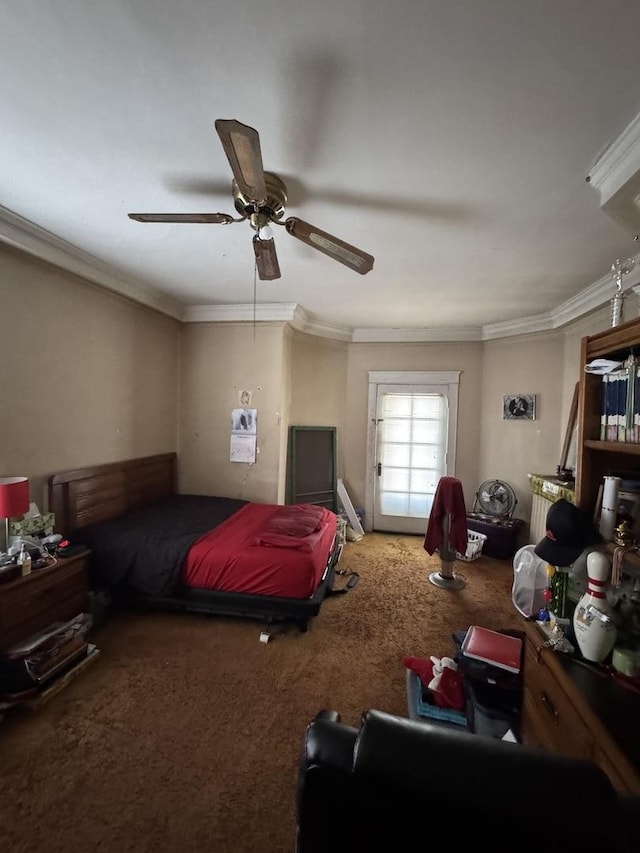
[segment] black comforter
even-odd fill
[[[92,589],[113,590],[123,586],[140,594],[154,597],[170,595],[179,584],[182,565],[190,547],[196,540],[238,511],[247,501],[227,498],[192,495],[176,495],[170,498],[137,510],[115,519],[77,530],[70,539],[74,544],[82,544],[92,551],[90,562],[90,578]]]

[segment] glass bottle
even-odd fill
[[[19,556],[18,561],[21,567],[21,573],[23,577],[30,574],[32,566],[32,562],[30,554],[26,549],[24,543],[21,547]]]

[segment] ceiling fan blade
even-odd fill
[[[158,222],[181,223],[203,223],[226,224],[236,221],[230,215],[222,213],[201,213],[177,214],[131,213],[127,215],[130,219],[142,222]]]
[[[255,129],[243,124],[236,120],[229,120],[217,119],[215,125],[235,180],[243,195],[255,202],[262,202],[266,200],[267,196],[266,184],[261,152],[259,134]]]
[[[295,217],[288,217],[285,222],[286,230],[293,236],[310,246],[322,252],[337,261],[349,267],[360,274],[365,274],[373,268],[374,257],[347,243],[325,232],[318,229],[306,222]]]
[[[261,239],[256,234],[253,238],[253,244],[259,280],[274,280],[280,278],[281,276],[274,240],[272,239],[267,240]]]

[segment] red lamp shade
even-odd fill
[[[0,518],[9,518],[22,515],[28,511],[29,507],[29,483],[28,478],[22,477],[9,477],[5,478],[0,478]]]

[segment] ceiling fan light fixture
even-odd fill
[[[273,240],[274,235],[272,230],[269,224],[266,224],[259,229],[258,234],[260,240]]]

